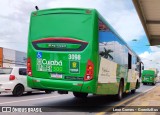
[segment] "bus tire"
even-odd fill
[[[143,83],[143,85],[146,85],[146,83]]]
[[[120,101],[122,99],[123,95],[123,89],[124,85],[121,79],[119,86],[118,94],[116,96],[116,100]]]
[[[131,90],[131,93],[134,94],[135,93],[137,88],[138,88],[138,80],[136,83],[135,89]]]
[[[19,84],[17,85],[16,85],[12,93],[14,96],[21,96],[23,94],[24,90],[24,86],[20,84]]]
[[[73,95],[77,98],[86,98],[88,95],[88,93],[83,93],[77,92],[73,92]]]
[[[130,91],[132,92],[130,93],[134,94],[136,91],[136,89],[134,89]]]
[[[153,87],[155,84],[156,83],[152,83]]]
[[[51,94],[52,92],[53,91],[45,90],[46,95],[47,94]]]

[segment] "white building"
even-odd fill
[[[0,47],[0,67],[7,67],[22,66],[26,66],[26,60],[27,54],[24,52],[14,50],[6,48],[4,48]]]

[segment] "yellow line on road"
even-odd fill
[[[104,112],[100,112],[95,115],[104,115],[106,113]]]
[[[119,103],[113,106],[117,107],[115,106],[121,106],[126,103],[135,98],[136,98],[141,95],[151,90],[157,86],[155,86],[147,90],[140,94],[134,96]],[[107,112],[100,112],[95,115],[103,115]],[[108,111],[112,109],[114,107],[111,107],[107,109],[104,111]]]

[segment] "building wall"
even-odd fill
[[[14,67],[15,65],[15,50],[7,49],[8,48],[3,48],[3,67]]]
[[[15,66],[26,66],[26,62],[27,54],[23,52],[17,51],[15,53],[15,62],[16,62]]]
[[[27,54],[24,52],[22,52],[10,49],[5,48],[1,48],[0,46],[0,67],[9,67],[22,66],[26,66],[26,60]]]

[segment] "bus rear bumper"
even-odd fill
[[[95,87],[92,87],[93,81],[95,84],[94,80],[88,81],[87,82],[81,81],[77,81],[61,80],[56,79],[58,80],[45,79],[32,77],[29,77],[28,75],[27,80],[28,86],[32,88],[37,89],[43,90],[46,89],[50,90],[65,91],[78,92],[93,93],[94,93],[95,89]]]

